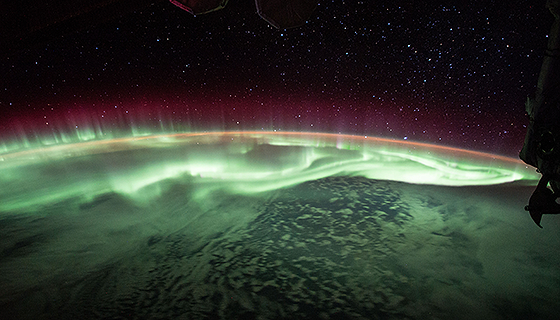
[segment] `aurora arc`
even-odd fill
[[[370,179],[389,180],[418,184],[457,186],[487,185],[521,181],[536,185],[539,175],[519,160],[507,157],[448,147],[373,137],[318,133],[274,132],[247,131],[243,132],[215,132],[168,134],[51,145],[0,154],[0,211],[7,212],[34,211],[45,205],[75,199],[90,201],[105,193],[114,192],[129,198],[137,204],[144,204],[157,197],[175,182],[195,184],[198,193],[202,196],[214,190],[221,189],[232,193],[253,194],[285,187],[334,175],[363,176]]]

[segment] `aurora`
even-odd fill
[[[164,192],[169,180],[184,181],[197,185],[198,193],[203,194],[219,189],[235,194],[252,194],[291,186],[331,176],[361,176],[375,180],[389,180],[417,184],[456,186],[490,185],[518,181],[536,185],[539,175],[518,160],[502,156],[408,141],[393,140],[375,137],[320,133],[272,132],[249,131],[245,132],[210,132],[152,135],[71,143],[61,142],[27,149],[20,145],[19,151],[0,154],[0,211],[9,212],[36,210],[42,206],[71,199],[90,201],[105,193],[114,192],[129,198],[139,204],[145,204]]]

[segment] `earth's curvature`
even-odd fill
[[[444,319],[555,319],[559,309],[560,271],[556,268],[560,258],[551,252],[560,245],[558,218],[546,216],[543,231],[536,227],[523,209],[539,176],[516,160],[474,152],[412,143],[393,142],[377,138],[314,134],[230,133],[209,133],[138,138],[55,146],[0,154],[0,285],[0,318],[5,319]]]

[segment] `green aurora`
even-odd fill
[[[87,202],[109,192],[121,194],[140,205],[155,199],[165,191],[166,180],[187,181],[197,185],[197,192],[201,197],[218,188],[231,193],[252,194],[292,186],[308,181],[336,175],[361,176],[371,179],[399,181],[408,183],[453,186],[489,185],[520,181],[534,186],[540,176],[520,161],[512,158],[440,146],[370,137],[314,133],[240,132],[206,132],[133,137],[68,143],[64,139],[32,146],[27,142],[4,147],[4,153],[0,153],[0,212],[32,212],[45,205],[78,198]]]

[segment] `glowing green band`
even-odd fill
[[[300,133],[240,132],[219,132],[140,137],[86,142],[75,144],[56,144],[51,146],[0,155],[0,211],[33,210],[43,205],[76,197],[90,200],[103,193],[118,192],[141,204],[159,196],[170,183],[164,183],[168,179],[189,179],[189,183],[197,183],[199,192],[205,193],[218,188],[239,193],[257,193],[339,174],[364,176],[368,178],[399,181],[411,183],[456,186],[497,184],[527,179],[536,184],[539,176],[518,160],[494,155],[411,142],[394,141],[378,138],[328,134]]]

